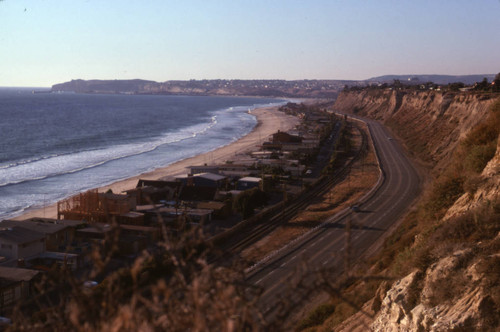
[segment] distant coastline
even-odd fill
[[[51,92],[69,92],[99,94],[152,94],[175,95],[204,96],[238,96],[261,97],[300,98],[321,98],[334,99],[346,84],[355,85],[357,81],[329,80],[299,80],[295,81],[275,80],[201,80],[157,82],[137,79],[131,80],[78,80],[52,85]]]
[[[95,94],[151,94],[174,95],[203,96],[239,96],[262,97],[299,98],[314,98],[335,99],[345,86],[355,87],[388,83],[398,80],[410,84],[419,84],[430,82],[443,85],[460,82],[470,84],[481,81],[485,78],[489,81],[493,80],[496,74],[458,75],[387,75],[375,77],[365,80],[268,80],[230,80],[226,79],[206,80],[190,80],[186,81],[176,80],[161,82],[140,79],[120,80],[86,80],[78,79],[53,85],[49,91],[56,92],[69,92]]]

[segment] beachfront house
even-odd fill
[[[21,268],[6,267],[0,266],[0,314],[3,315],[15,305],[19,300],[27,298],[34,294],[34,283],[39,279],[40,273],[39,271]]]
[[[262,181],[262,179],[257,177],[246,177],[239,179],[237,182],[237,187],[236,189],[241,191],[254,188],[259,188]]]
[[[278,130],[278,132],[273,134],[272,138],[272,142],[276,144],[279,143],[301,143],[302,141],[302,137],[294,135],[284,132]]]
[[[181,183],[173,181],[147,180],[140,179],[137,184],[136,188],[126,191],[127,195],[134,199],[135,199],[136,205],[142,205],[158,203],[161,201],[169,201],[174,200],[178,195],[180,188]]]
[[[219,174],[219,166],[217,165],[200,165],[198,166],[190,166],[186,168],[189,170],[189,175],[194,175],[198,174],[205,173]]]
[[[17,226],[12,227],[0,228],[0,256],[4,257],[7,260],[14,260],[27,259],[38,256],[45,251],[45,235],[41,233]]]
[[[25,221],[5,220],[0,223],[0,228],[5,228],[20,227],[43,234],[45,237],[45,242],[46,250],[51,251],[64,250],[64,248],[70,244],[74,237],[75,231],[75,227],[60,223],[49,223],[33,221]]]
[[[222,175],[210,173],[200,173],[202,174],[190,175],[182,175],[174,178],[185,186],[208,187],[217,188],[222,188],[226,186],[227,181],[227,177]]]

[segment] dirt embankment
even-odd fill
[[[335,105],[335,111],[357,114],[380,120],[390,127],[415,156],[429,165],[436,178],[418,206],[405,219],[384,245],[384,249],[368,270],[379,276],[386,276],[387,280],[379,284],[373,298],[363,305],[363,309],[338,326],[336,322],[348,316],[337,312],[325,320],[319,330],[351,331],[355,330],[398,331],[498,330],[500,326],[500,272],[500,135],[500,100],[498,95],[447,93],[432,91],[417,92],[380,90],[365,90],[341,93]],[[354,297],[368,288],[366,283],[357,283],[343,296]]]
[[[455,93],[435,91],[408,91],[386,90],[366,90],[362,91],[342,92],[338,97],[334,107],[335,111],[358,114],[382,121],[387,126],[402,140],[412,154],[438,172],[445,167],[446,163],[456,146],[459,139],[464,138],[468,131],[483,119],[488,113],[489,108],[497,96],[492,94]]]

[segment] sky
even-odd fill
[[[500,0],[240,0],[150,0],[144,1],[112,0],[0,0],[0,86],[46,87],[74,79],[144,79],[156,81],[200,79],[346,79],[358,80],[388,74],[445,74],[449,75],[492,74],[500,72]]]

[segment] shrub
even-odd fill
[[[434,185],[426,204],[426,206],[429,212],[438,218],[442,217],[447,208],[449,208],[455,201],[459,197],[463,194],[463,185],[465,180],[463,176],[458,174],[448,175],[437,179]]]
[[[332,304],[322,304],[314,310],[304,319],[299,323],[297,327],[297,331],[301,331],[307,328],[320,325],[335,311],[335,306]]]

